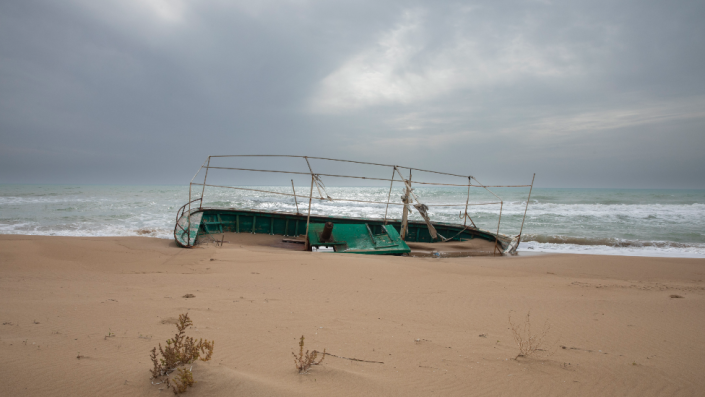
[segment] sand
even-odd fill
[[[609,395],[704,395],[705,383],[705,260],[569,255],[446,258],[388,257],[296,251],[296,244],[271,245],[271,236],[229,236],[223,247],[177,248],[173,241],[148,238],[76,238],[3,235],[0,239],[0,363],[4,379],[0,395],[141,396],[172,395],[149,381],[150,349],[174,335],[176,318],[187,311],[195,324],[188,334],[216,341],[212,361],[193,364],[195,385],[186,396],[336,396]],[[549,325],[541,350],[520,359],[507,317],[519,324],[529,311],[533,334],[540,334],[545,324]],[[356,362],[329,356],[306,375],[297,374],[292,356],[301,335],[306,335],[306,348],[322,350],[345,357],[384,362],[380,364]]]

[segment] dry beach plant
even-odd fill
[[[151,369],[152,379],[161,379],[166,383],[167,387],[172,388],[175,394],[179,394],[185,392],[187,388],[195,383],[190,369],[187,370],[179,367],[185,365],[191,364],[199,359],[202,361],[209,361],[212,355],[215,341],[211,341],[200,339],[197,342],[194,338],[185,336],[186,329],[193,324],[187,313],[179,316],[179,320],[176,325],[178,331],[172,339],[167,340],[164,348],[159,343],[159,354],[156,347],[152,349],[150,357],[154,367]],[[178,369],[178,375],[172,380],[169,379],[169,375]]]
[[[326,353],[325,348],[320,358],[317,362],[315,361],[318,356],[319,352],[315,350],[311,352],[307,350],[304,354],[303,350],[305,337],[302,335],[299,343],[300,349],[298,357],[293,351],[292,354],[294,357],[296,367],[300,374],[305,374],[309,372],[310,367],[314,365],[318,365],[322,362],[325,357]]]
[[[337,358],[351,361],[367,363],[384,364],[384,362],[378,361],[364,360],[362,359],[345,357],[329,353],[326,352],[325,348],[323,352],[314,351],[310,352],[308,350],[304,353],[303,349],[304,347],[304,336],[300,337],[299,348],[300,346],[298,357],[293,351],[292,354],[294,357],[296,367],[300,374],[307,374],[311,366],[320,364],[326,356],[331,356]],[[321,359],[317,361],[316,360],[320,353]]]
[[[167,387],[173,388],[174,394],[180,394],[186,391],[188,387],[192,386],[195,383],[191,370],[187,370],[182,368],[178,368],[178,373],[173,380],[170,381],[168,377],[166,380]]]
[[[513,337],[519,348],[519,354],[514,358],[517,359],[520,357],[528,357],[537,351],[541,349],[544,340],[550,330],[550,326],[547,320],[544,324],[544,326],[541,332],[537,334],[531,330],[530,311],[529,310],[523,323],[515,324],[512,321],[510,311],[509,318],[509,323],[513,336]]]

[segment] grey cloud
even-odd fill
[[[317,155],[409,164],[440,170],[470,172],[501,181],[522,181],[535,171],[541,186],[670,187],[704,188],[705,157],[697,149],[705,146],[705,28],[700,20],[705,10],[702,2],[525,1],[461,2],[200,2],[148,0],[128,1],[7,2],[0,5],[0,183],[184,183],[209,153],[284,153]]]

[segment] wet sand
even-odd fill
[[[149,238],[93,238],[0,235],[0,364],[5,380],[0,395],[153,396],[171,394],[150,382],[150,349],[174,335],[176,318],[187,311],[195,324],[188,334],[216,342],[212,361],[193,364],[195,384],[185,395],[200,396],[300,396],[563,395],[702,395],[705,385],[705,260],[574,255],[536,255],[513,257],[417,258],[302,252],[297,244],[271,245],[271,236],[244,235],[227,236],[223,248],[211,244],[193,249],[177,248],[173,241]],[[306,375],[298,375],[292,357],[301,334],[306,336],[306,349],[324,350],[342,357],[384,362],[379,364],[350,361],[329,356]],[[519,324],[529,311],[534,336],[548,326],[541,348],[529,357],[515,358],[519,352],[507,319]]]

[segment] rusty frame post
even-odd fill
[[[311,167],[307,156],[303,156],[306,161],[307,165],[314,180],[314,182],[316,178],[314,173],[313,172]],[[322,194],[318,183],[316,183],[316,185],[319,195],[320,198],[324,198]]]
[[[414,200],[420,203],[418,197],[412,192],[411,183],[412,174],[412,170],[413,169],[409,168],[410,173],[408,181],[405,179],[397,167],[395,167],[396,172],[400,175],[400,179],[405,183],[405,195],[403,200],[405,200],[402,219],[402,223],[400,233],[400,237],[404,240],[408,226],[408,209],[411,202],[410,196],[413,196]]]
[[[535,174],[534,172],[532,179],[532,181],[530,191],[528,196],[524,215],[523,217],[519,235],[518,236],[520,240],[522,235],[524,223],[531,195],[535,178]]]
[[[387,215],[390,201],[391,193],[393,185],[395,174],[396,166],[393,166],[392,179],[391,184],[390,182],[390,187],[388,195],[388,198],[385,211],[384,219],[384,223],[386,226],[387,222]]]
[[[294,195],[294,198],[296,206],[296,213],[299,214],[300,214],[297,201],[296,194],[294,186],[293,179],[291,179],[292,186],[292,190]]]
[[[466,214],[466,218],[470,220],[474,228],[478,228],[477,226],[469,215],[470,214]],[[465,227],[467,227],[466,225]]]
[[[412,183],[412,170],[413,169],[409,168],[408,190],[407,197],[407,201],[409,205],[411,204],[410,199],[410,195],[413,194],[411,185]],[[406,236],[407,233],[408,235],[408,211],[407,213],[407,219],[404,231],[405,236],[401,238],[404,240]],[[418,202],[418,198],[414,195],[414,199],[415,197],[417,202]],[[408,205],[407,207],[407,212],[408,210]]]
[[[405,240],[408,230],[408,223],[409,205],[411,200],[410,197],[412,188],[411,187],[412,170],[409,169],[410,173],[408,181],[405,181],[405,191],[403,211],[401,228],[400,233],[401,240]]]
[[[401,176],[400,177],[401,181],[405,182],[406,185],[407,181],[410,187],[411,185],[411,168],[410,171],[410,179],[408,180],[406,180],[398,169],[398,166],[397,169],[397,174]],[[420,201],[416,195],[412,190],[410,193],[412,197],[415,201],[420,203]],[[466,185],[461,185],[464,186]]]
[[[187,245],[190,246],[190,231],[191,223],[190,219],[191,213],[191,193],[193,181],[193,178],[189,185],[189,201],[188,205],[187,228]],[[179,220],[180,219],[177,219],[177,224]],[[201,206],[202,204],[202,199],[201,201]]]
[[[501,201],[500,204],[500,211],[498,221],[498,223],[495,241],[495,248],[493,251],[493,255],[498,249],[498,239],[500,227],[502,213],[503,205],[503,201]],[[501,255],[501,250],[499,250],[499,251]]]
[[[313,172],[307,157],[305,155],[304,158],[310,171],[311,179],[311,183],[309,197],[309,202],[307,220],[306,228],[305,243],[305,250],[311,249],[309,241],[308,236],[310,221],[312,198],[313,187],[315,180],[315,175]],[[320,190],[319,193],[320,196]]]
[[[476,180],[481,187],[482,187],[500,200],[500,212],[499,214],[497,230],[495,240],[495,247],[493,251],[493,256],[499,248],[497,248],[498,244],[498,238],[501,221],[501,218],[503,206],[503,200],[493,192],[480,182],[474,177],[470,177]],[[501,255],[501,251],[500,249],[500,253]]]
[[[468,190],[466,202],[465,211],[465,216],[463,217],[464,221],[463,226],[466,227],[467,219],[468,215],[467,213],[469,202],[469,198],[471,181],[471,177],[468,177]]]
[[[203,168],[206,164],[206,160],[202,165],[191,180],[189,184],[189,196],[188,211],[187,222],[188,220],[187,229],[187,244],[191,247],[190,240],[190,231],[191,223],[190,219],[191,215],[192,190],[193,181],[198,174]],[[200,203],[199,208],[201,208],[203,201],[203,196],[202,194]],[[207,161],[211,160],[209,155],[209,157]],[[205,179],[204,181],[204,189],[205,187]],[[177,221],[178,224],[178,218]]]
[[[308,213],[307,220],[306,228],[305,243],[305,250],[309,250],[310,246],[308,238],[309,227],[310,223],[311,208],[312,198],[312,193],[314,181],[314,176],[315,175],[311,174],[311,183],[309,199]]]
[[[203,199],[206,185],[207,177],[208,172],[211,158],[211,156],[208,157],[208,158],[205,175],[204,178],[203,187],[202,191],[201,200],[200,204],[199,209],[201,209],[203,204]]]

